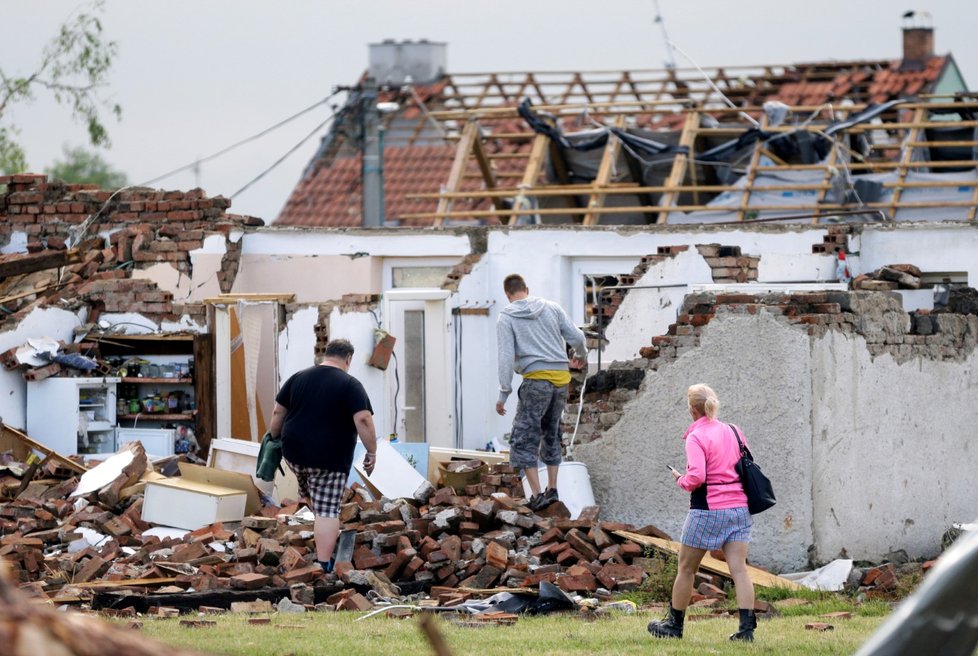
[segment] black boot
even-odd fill
[[[658,621],[653,621],[648,624],[648,630],[653,636],[661,638],[682,638],[683,634],[684,615],[684,611],[677,610],[670,606],[669,613],[666,619]]]
[[[730,636],[730,640],[754,641],[754,631],[757,625],[756,616],[753,609],[739,609],[739,627],[738,631]]]

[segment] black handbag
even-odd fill
[[[728,424],[734,432],[738,442],[741,456],[735,467],[741,481],[748,500],[748,508],[751,515],[760,513],[776,505],[776,499],[771,482],[754,460],[750,451],[743,442],[736,428],[732,425]]]

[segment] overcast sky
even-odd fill
[[[103,156],[135,182],[145,181],[258,132],[327,96],[334,86],[352,84],[367,66],[367,44],[389,38],[446,41],[449,71],[575,70],[661,68],[667,54],[652,0],[427,0],[291,1],[221,0],[106,0],[103,20],[107,37],[118,42],[119,49],[106,95],[123,106],[123,121],[108,123],[112,146]],[[886,0],[821,0],[812,3],[787,0],[659,0],[670,38],[702,66],[776,64],[827,59],[900,58],[902,11],[916,7]],[[173,176],[156,186],[182,190],[199,184],[211,195],[231,195],[294,146],[330,113],[325,106],[262,139],[203,166],[197,179],[192,172]],[[0,0],[4,28],[0,46],[0,65],[7,74],[29,74],[37,64],[42,48],[66,17],[83,4],[76,0],[33,2]],[[41,171],[59,157],[63,145],[85,145],[85,128],[72,122],[68,110],[42,94],[33,105],[16,107],[5,119],[17,123],[32,170]],[[952,52],[970,88],[978,90],[978,0],[917,0],[932,14],[938,54]],[[274,220],[320,139],[317,134],[273,172],[234,200],[232,211]]]

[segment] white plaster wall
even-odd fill
[[[712,283],[711,269],[700,254],[692,249],[680,253],[653,266],[635,283],[638,288],[629,290],[606,330],[607,346],[601,355],[602,364],[639,358],[639,349],[650,344],[653,336],[665,334],[670,324],[675,322],[683,299],[689,290],[688,284],[703,283]],[[660,289],[641,289],[646,286],[682,284],[682,287],[664,287]],[[596,353],[592,353],[590,359],[593,364],[596,360]]]
[[[318,307],[309,307],[300,309],[294,312],[279,335],[278,344],[279,377],[278,386],[295,373],[315,364],[315,350],[316,338],[314,329],[319,317]]]
[[[75,313],[53,308],[34,309],[12,330],[0,333],[0,352],[23,345],[31,338],[46,337],[67,342],[73,342],[73,330],[83,322]],[[23,430],[26,426],[26,383],[20,370],[10,371],[0,368],[0,420],[13,427]]]
[[[310,254],[348,256],[357,254],[361,257],[409,257],[422,255],[431,256],[464,256],[470,252],[470,242],[465,234],[448,231],[360,230],[299,230],[273,227],[245,234],[242,249],[242,255],[306,255]]]
[[[192,296],[193,288],[192,280],[176,268],[171,262],[161,262],[143,269],[134,269],[131,274],[131,279],[145,279],[156,283],[159,288],[172,294],[175,302],[180,303]]]
[[[315,303],[338,299],[343,295],[350,293],[367,294],[381,292],[381,260],[368,257],[352,259],[348,257],[327,255],[317,256],[249,254],[243,255],[232,289],[232,293],[295,293],[297,303]]]
[[[377,325],[371,313],[351,312],[344,313],[335,308],[329,317],[330,339],[344,338],[350,340],[354,347],[355,353],[349,373],[358,379],[363,385],[370,399],[374,412],[374,421],[378,436],[385,436],[389,434],[392,420],[384,401],[385,372],[366,364],[373,350],[374,342],[374,331]],[[313,365],[313,356],[310,352],[308,366]]]
[[[461,427],[462,449],[483,449],[487,443],[500,436],[491,427],[499,423],[506,425],[506,418],[500,418],[495,411],[495,403],[498,396],[498,385],[495,366],[495,323],[500,300],[490,291],[491,281],[497,286],[501,285],[501,281],[492,281],[486,274],[488,259],[484,256],[460,282],[458,290],[449,301],[452,306],[469,307],[490,307],[490,316],[474,315],[464,315],[452,318],[461,323],[462,358],[461,377],[459,384],[461,396]]]
[[[686,388],[693,383],[708,383],[717,391],[721,404],[719,419],[739,424],[760,465],[773,481],[778,498],[778,506],[754,518],[750,561],[781,571],[798,569],[806,564],[808,547],[812,542],[811,461],[811,373],[808,338],[804,332],[784,325],[765,313],[754,316],[729,316],[711,322],[703,331],[700,347],[689,351],[658,371],[648,371],[639,395],[627,405],[623,418],[598,441],[577,446],[575,456],[588,466],[595,498],[605,516],[640,525],[652,523],[679,539],[688,506],[688,494],[675,485],[666,465],[681,468],[686,464],[682,436],[690,421],[686,403]]]
[[[917,357],[899,365],[887,354],[872,359],[862,337],[831,333],[814,344],[812,374],[814,403],[812,416],[813,456],[814,533],[818,560],[823,562],[847,553],[850,558],[877,560],[890,551],[904,548],[912,558],[933,556],[939,552],[941,536],[953,521],[973,521],[978,507],[978,490],[974,485],[975,457],[975,412],[978,384],[978,354],[972,352],[962,361],[936,361]],[[978,317],[971,317],[971,330],[978,332]]]
[[[870,227],[865,229],[854,245],[859,249],[863,267],[861,271],[868,272],[888,264],[909,263],[916,265],[924,272],[967,272],[969,286],[978,286],[978,223],[941,224],[922,223],[911,226],[891,227]]]

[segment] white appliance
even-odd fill
[[[118,427],[116,431],[116,445],[120,449],[129,442],[138,441],[142,444],[148,457],[164,457],[174,455],[174,445],[177,437],[175,429],[131,428]]]

